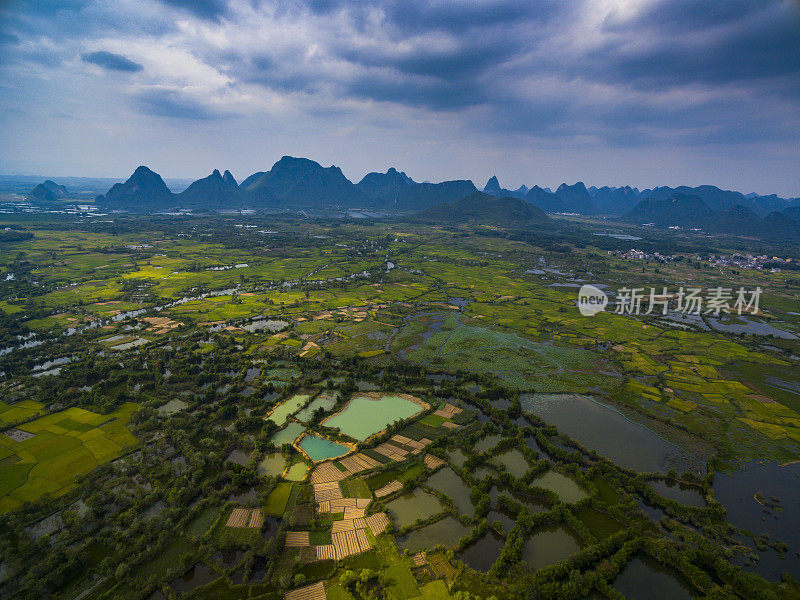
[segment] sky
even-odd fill
[[[0,0],[0,173],[125,178],[142,163],[168,178],[201,178],[216,168],[231,170],[238,180],[268,168],[284,154],[309,157],[326,166],[336,164],[355,182],[366,173],[395,167],[417,180],[472,179],[480,188],[493,173],[507,187],[583,182],[588,186],[715,185],[744,192],[800,197],[800,0],[428,0],[276,0]]]

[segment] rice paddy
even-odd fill
[[[131,415],[137,408],[137,404],[127,403],[108,415],[104,415],[76,408],[72,408],[30,421],[23,426],[25,431],[34,435],[18,443],[7,436],[0,437],[0,512],[6,512],[21,506],[24,502],[36,500],[46,493],[56,498],[76,486],[75,477],[88,473],[97,466],[116,458],[139,443],[126,427]]]
[[[4,385],[0,414],[0,509],[4,514],[48,493],[53,499],[34,504],[24,531],[39,539],[45,504],[60,512],[59,497],[77,487],[75,477],[96,476],[98,495],[85,505],[103,514],[101,532],[130,566],[130,574],[102,571],[103,583],[82,597],[133,599],[152,592],[151,579],[167,593],[200,598],[357,597],[339,578],[366,568],[384,574],[388,598],[451,600],[460,592],[506,600],[523,589],[552,599],[569,587],[580,597],[614,588],[633,598],[649,590],[665,564],[639,566],[661,552],[678,567],[666,569],[665,589],[720,597],[719,579],[749,598],[738,571],[728,570],[752,544],[748,536],[729,537],[721,516],[768,534],[748,568],[768,577],[764,597],[778,589],[781,566],[796,564],[790,485],[773,492],[764,479],[724,487],[727,475],[704,479],[710,457],[770,456],[790,463],[797,453],[797,380],[791,337],[767,341],[715,330],[681,329],[660,320],[605,314],[587,320],[574,313],[574,290],[561,286],[585,267],[604,277],[652,277],[628,272],[620,258],[576,245],[556,256],[529,240],[393,225],[281,223],[278,243],[265,234],[241,245],[251,232],[237,216],[218,230],[150,233],[148,252],[126,251],[114,243],[140,244],[137,233],[116,238],[100,231],[73,231],[65,247],[61,232],[34,228],[38,237],[15,248],[37,265],[36,285],[51,286],[44,294],[0,300],[0,313],[37,333],[50,346],[15,349],[26,357]],[[57,526],[42,556],[81,539],[78,528]],[[792,288],[773,277],[774,311],[793,309]],[[166,557],[129,553],[121,538],[128,535]],[[87,578],[59,596],[76,597],[96,581],[97,567],[86,567]],[[685,278],[702,269],[658,264]],[[47,387],[69,407],[52,413]],[[94,469],[137,447],[140,451],[106,469]],[[682,565],[699,555],[702,575]],[[540,254],[567,265],[539,267]],[[235,564],[224,559],[227,548],[238,548]],[[778,558],[784,536],[790,539],[785,559]],[[119,408],[104,416],[92,404]],[[89,358],[107,369],[99,379]],[[124,219],[113,227],[136,227]]]

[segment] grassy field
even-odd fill
[[[734,286],[736,277],[696,256],[673,263],[635,263],[589,243],[549,245],[502,231],[433,228],[401,223],[327,223],[280,221],[263,234],[238,216],[210,221],[153,221],[144,226],[125,216],[112,225],[31,226],[35,238],[4,247],[0,268],[17,276],[0,294],[0,319],[10,326],[9,345],[32,331],[45,345],[0,356],[5,403],[0,403],[0,424],[35,435],[19,443],[0,433],[0,511],[5,513],[45,494],[57,496],[74,487],[76,479],[138,444],[127,425],[137,404],[143,408],[133,430],[142,441],[141,473],[151,493],[164,503],[163,515],[143,516],[152,499],[122,498],[121,474],[95,470],[104,502],[120,508],[100,532],[117,561],[130,563],[132,576],[103,573],[122,597],[133,597],[149,577],[165,586],[190,561],[219,561],[216,552],[227,545],[260,555],[270,541],[259,531],[225,527],[221,507],[248,487],[258,492],[273,482],[223,461],[233,448],[262,453],[264,416],[284,402],[292,407],[275,418],[280,424],[321,391],[335,398],[368,389],[412,393],[437,406],[449,400],[468,409],[450,422],[433,414],[398,427],[397,433],[414,440],[434,440],[430,454],[460,453],[464,460],[452,467],[470,490],[440,506],[461,530],[485,540],[482,520],[489,510],[513,521],[525,505],[536,520],[571,529],[595,546],[646,523],[658,542],[688,549],[732,547],[716,514],[656,503],[678,525],[668,537],[637,508],[647,484],[584,452],[549,428],[515,415],[515,391],[586,393],[656,430],[678,431],[675,442],[700,448],[706,457],[796,459],[800,454],[800,388],[792,355],[800,350],[797,341],[725,333],[698,326],[684,328],[656,317],[605,314],[584,318],[575,309],[576,281],[591,281],[612,287],[690,282]],[[384,571],[389,599],[451,599],[448,583],[484,598],[511,596],[506,584],[449,562],[447,551],[431,552],[429,565],[418,568],[398,550],[392,535],[381,535],[371,550],[333,564],[303,565],[299,550],[277,548],[268,572],[272,583],[231,584],[223,578],[192,596],[281,597],[276,591],[325,578],[330,598],[352,598],[337,582],[343,570],[368,568]],[[331,516],[314,517],[310,485],[280,480],[263,503],[264,513],[278,518],[294,511],[299,522],[286,518],[282,526],[311,529],[313,544],[331,543]],[[365,447],[380,468],[341,481],[345,497],[370,498],[375,489],[397,479],[409,490],[426,488],[427,469],[418,454],[397,461]],[[765,288],[766,321],[799,332],[796,275],[749,271],[741,276]],[[622,541],[570,566],[559,577],[579,578],[590,572],[605,580],[605,566]],[[554,485],[531,491],[547,473],[560,473],[591,498],[568,506]],[[206,509],[190,519],[176,516],[176,507],[190,490]],[[57,357],[71,357],[58,378],[38,377],[36,365]],[[280,331],[249,330],[249,319],[282,320]],[[156,409],[176,397],[187,405],[171,416]],[[168,540],[164,554],[154,559],[141,549],[152,545]],[[511,524],[504,530],[511,547],[531,532],[513,533]],[[132,400],[106,416],[85,407],[114,406]],[[52,398],[74,407],[50,415]],[[299,465],[297,451],[285,448],[286,465]],[[73,335],[60,335],[68,328],[90,324],[94,327]],[[498,445],[497,456],[466,457]],[[140,309],[146,313],[113,321],[122,312]],[[142,544],[129,551],[125,543],[129,535]],[[522,581],[539,575],[508,573]],[[310,432],[320,426],[304,414]],[[505,461],[506,473],[488,467]],[[459,513],[456,499],[473,509]],[[274,390],[291,387],[285,398]],[[710,536],[695,545],[693,535]]]
[[[21,429],[34,435],[26,440],[17,442],[4,435],[0,436],[0,513],[19,507],[23,502],[36,500],[45,494],[58,497],[76,485],[76,477],[87,473],[100,464],[110,461],[137,444],[137,440],[126,427],[132,413],[139,407],[135,404],[127,403],[106,416],[77,408],[72,408],[36,419],[25,424]]]
[[[263,508],[265,514],[278,517],[283,515],[294,486],[292,482],[282,482],[277,484],[270,494]]]
[[[43,411],[44,405],[38,402],[29,400],[24,400],[11,404],[0,402],[0,426],[4,426],[14,423],[25,422]]]

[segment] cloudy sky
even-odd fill
[[[311,157],[326,166],[336,164],[356,182],[367,172],[396,166],[417,180],[471,178],[481,185],[495,172],[505,187],[583,181],[588,185],[666,185],[710,183],[740,191],[800,196],[800,2],[796,0],[431,0],[308,0],[0,0],[0,173],[126,177],[138,164],[146,164],[166,177],[199,178],[215,168],[230,169],[238,179],[271,166],[283,154]]]

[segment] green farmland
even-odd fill
[[[15,273],[0,297],[7,351],[0,355],[0,534],[0,557],[20,598],[33,600],[47,593],[64,599],[249,598],[276,600],[321,582],[327,598],[430,600],[545,598],[618,598],[618,589],[649,590],[635,577],[653,577],[690,597],[795,600],[800,592],[800,541],[795,534],[795,471],[800,454],[799,312],[796,308],[797,276],[755,269],[742,275],[711,266],[708,257],[687,244],[669,261],[636,261],[588,236],[598,224],[570,220],[557,240],[532,232],[475,227],[430,227],[411,222],[303,221],[283,216],[155,219],[121,216],[112,224],[51,222],[47,227],[27,222],[34,237],[14,242],[0,256],[0,274]],[[744,276],[764,289],[764,307],[756,327],[780,329],[785,337],[722,330],[707,316],[687,324],[657,315],[600,314],[584,318],[575,307],[577,283],[588,280],[611,288],[686,283],[733,286]],[[414,399],[413,411],[380,411],[382,398]],[[709,242],[708,253],[732,252],[724,239]],[[647,243],[665,243],[655,232]],[[0,598],[11,588],[0,580]]]
[[[97,414],[78,408],[72,408],[27,422],[21,429],[34,435],[24,441],[16,442],[6,436],[0,437],[0,479],[3,483],[0,489],[0,511],[5,512],[19,507],[25,502],[32,502],[47,494],[54,497],[64,494],[76,485],[76,478],[86,474],[96,467],[116,458],[137,444],[137,440],[126,427],[132,413],[137,409],[137,405],[129,403],[106,415]]]

